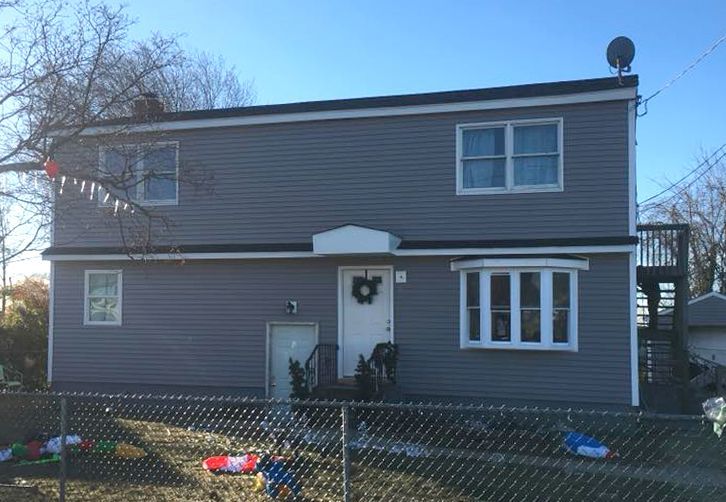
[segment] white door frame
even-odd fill
[[[394,265],[384,265],[368,264],[366,265],[351,265],[338,267],[338,284],[337,288],[338,292],[338,338],[337,342],[339,347],[337,354],[338,378],[343,378],[343,353],[344,349],[343,340],[343,279],[343,274],[344,270],[386,269],[390,271],[389,275],[390,301],[390,341],[394,344],[394,333],[395,329],[394,312]]]
[[[317,322],[280,321],[270,321],[266,323],[265,364],[265,394],[266,398],[270,398],[271,394],[270,390],[270,380],[271,358],[272,354],[271,347],[271,336],[272,328],[276,326],[310,326],[314,327],[315,341],[316,346],[319,342],[319,323]],[[304,364],[305,360],[300,362]]]

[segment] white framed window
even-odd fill
[[[110,146],[102,146],[99,151],[99,169],[101,176],[110,180],[116,188],[116,195],[139,203],[143,205],[178,205],[178,142],[158,142],[152,143],[129,144]],[[99,192],[99,205],[110,205],[110,199],[105,192]]]
[[[460,340],[461,348],[577,351],[577,341],[578,271],[589,268],[586,259],[533,258],[521,259],[486,258],[452,262],[452,269],[460,272]]]
[[[84,285],[84,325],[121,325],[122,321],[122,270],[86,270]]]
[[[469,124],[458,124],[456,130],[456,172],[457,194],[462,195],[539,192],[546,191],[562,191],[564,186],[563,173],[563,118],[553,118]]]

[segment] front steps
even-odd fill
[[[358,390],[355,379],[351,377],[338,379],[337,383],[329,385],[319,386],[313,390],[313,397],[320,399],[331,400],[345,401],[358,399]]]
[[[320,386],[313,390],[312,395],[314,398],[339,401],[351,401],[360,399],[358,388],[354,377],[339,378],[335,384]],[[400,397],[397,392],[397,387],[393,384],[389,382],[384,382],[382,387],[383,393],[382,400],[398,400]]]

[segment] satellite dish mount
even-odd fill
[[[622,85],[622,73],[631,73],[631,64],[635,55],[635,47],[633,42],[628,37],[620,36],[612,40],[608,45],[606,54],[609,65],[617,71],[619,83]]]

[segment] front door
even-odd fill
[[[291,387],[289,372],[289,359],[298,360],[303,366],[317,344],[316,326],[312,324],[278,323],[270,323],[269,328],[270,359],[269,364],[268,395],[273,398],[286,399],[290,397]]]
[[[340,277],[341,313],[341,355],[343,376],[353,376],[361,354],[368,360],[376,344],[392,341],[392,291],[391,270],[387,268],[372,268],[342,268]]]

